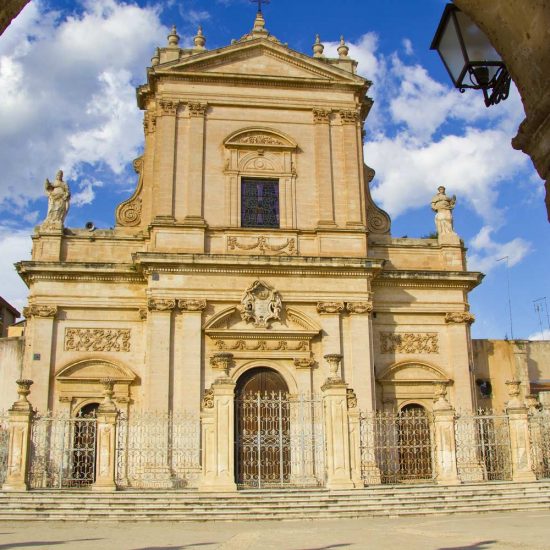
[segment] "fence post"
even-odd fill
[[[519,397],[520,393],[520,386],[521,382],[515,380],[513,381],[507,381],[508,391],[511,398],[508,402],[506,410],[509,417],[511,451],[512,463],[512,477],[513,481],[535,481],[536,477],[533,468],[530,446],[528,409]]]
[[[33,413],[32,405],[27,398],[30,392],[30,387],[33,383],[33,380],[20,379],[16,381],[18,387],[17,391],[19,398],[8,411],[9,419],[9,431],[8,454],[7,473],[5,481],[2,487],[3,491],[28,491],[28,478],[30,459],[30,442]]]
[[[455,411],[447,399],[447,383],[441,383],[436,385],[436,400],[433,406],[435,441],[435,457],[436,481],[440,484],[459,484],[460,482],[458,475],[457,464],[455,430]]]
[[[116,424],[118,413],[115,403],[112,401],[114,381],[110,379],[102,379],[101,382],[104,387],[104,400],[100,405],[97,412],[97,421],[96,462],[95,481],[92,486],[92,491],[116,491],[115,473],[116,457]]]
[[[358,408],[357,397],[355,393],[352,389],[347,389],[347,401],[349,425],[350,462],[351,474],[351,478],[355,487],[363,487],[364,483],[362,478],[361,465],[361,425],[360,412]]]
[[[343,356],[337,354],[329,354],[324,356],[330,366],[330,376],[322,387],[325,417],[327,480],[327,489],[346,489],[356,487],[351,475],[349,424],[347,397],[347,385],[338,375],[338,366]]]
[[[235,482],[234,411],[234,397],[235,383],[226,376],[215,380],[210,389],[206,390],[202,402],[201,426],[202,452],[202,478],[198,487],[200,491],[206,491],[227,492],[236,491],[237,487]]]

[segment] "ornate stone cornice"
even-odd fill
[[[190,118],[191,117],[205,117],[208,105],[206,103],[198,102],[189,102],[187,106],[188,108]]]
[[[26,318],[34,317],[49,318],[53,318],[56,316],[58,308],[54,305],[38,304],[33,304],[23,309],[23,316]]]
[[[179,299],[178,302],[178,306],[181,311],[192,312],[198,312],[203,311],[206,307],[207,303],[206,299]]]
[[[445,323],[453,323],[455,324],[462,323],[472,324],[475,320],[475,316],[468,312],[450,312],[445,314]]]
[[[147,305],[149,310],[154,311],[170,311],[176,308],[176,299],[167,299],[149,298]]]
[[[371,301],[366,301],[362,302],[346,302],[346,310],[351,314],[370,314],[373,310],[373,305]]]
[[[344,310],[344,302],[317,302],[317,310],[319,314],[341,314]]]
[[[329,123],[331,111],[329,110],[324,109],[320,108],[314,108],[313,111],[313,117],[314,123]]]

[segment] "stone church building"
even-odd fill
[[[362,426],[361,418],[394,419],[406,410],[412,422],[428,439],[440,436],[422,420],[439,411],[472,413],[477,407],[468,293],[481,282],[482,274],[467,270],[465,247],[452,228],[452,205],[437,238],[417,239],[391,237],[389,216],[373,202],[368,187],[375,174],[363,154],[363,131],[372,102],[368,95],[370,83],[356,73],[357,66],[342,38],[337,59],[326,58],[318,38],[311,57],[295,51],[269,33],[259,12],[252,31],[225,47],[210,51],[200,29],[190,50],[181,47],[174,27],[165,47],[157,49],[147,71],[147,82],[137,89],[137,104],[144,114],[145,151],[134,162],[138,182],[133,196],[118,206],[114,230],[63,227],[69,196],[61,175],[45,185],[49,196],[48,218],[34,233],[32,260],[18,263],[18,271],[30,288],[22,377],[33,381],[30,401],[47,422],[46,411],[72,422],[84,448],[93,436],[95,484],[105,488],[116,486],[168,486],[178,475],[182,486],[196,486],[205,490],[233,490],[239,486],[308,480],[332,488],[348,488],[391,477],[372,451],[378,431]],[[437,471],[439,480],[457,479],[457,469],[430,450],[416,450],[411,471],[427,459],[429,477]],[[87,417],[118,430],[88,432]],[[37,467],[30,459],[30,486],[39,486]],[[40,428],[34,427],[30,436],[38,438],[32,453],[41,453]],[[174,443],[178,429],[188,441],[183,450]],[[181,466],[176,476],[170,462],[181,451]]]

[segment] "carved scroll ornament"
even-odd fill
[[[348,302],[346,305],[346,310],[351,314],[365,314],[373,312],[373,304],[369,300],[364,302]]]
[[[296,238],[289,238],[283,243],[276,245],[269,243],[269,238],[265,236],[258,236],[255,242],[246,244],[238,241],[237,237],[228,237],[227,244],[229,250],[233,250],[237,249],[244,250],[253,250],[257,249],[263,255],[270,252],[274,252],[278,255],[297,255]]]
[[[242,319],[247,322],[253,322],[255,327],[260,327],[267,328],[272,320],[280,320],[280,314],[282,307],[282,303],[278,292],[268,284],[257,279],[250,287],[246,289],[245,293],[238,308]]]
[[[439,353],[438,333],[398,333],[380,332],[380,349],[381,353],[414,354],[435,354]]]
[[[213,389],[209,388],[211,389],[205,389],[203,394],[202,405],[204,409],[210,409],[214,408],[214,393]]]
[[[138,175],[138,184],[134,193],[130,198],[119,205],[116,211],[116,220],[118,225],[131,227],[136,226],[141,222],[142,204],[142,200],[140,196],[143,184],[143,155],[134,160],[133,165],[134,169]]]
[[[344,310],[344,302],[317,302],[317,309],[318,313],[323,314],[341,314]]]
[[[154,311],[167,311],[175,309],[176,305],[176,300],[172,299],[162,299],[150,298],[148,301],[148,309]]]
[[[207,303],[205,299],[183,299],[178,301],[178,306],[181,311],[187,311],[191,312],[196,311],[203,311],[206,307]]]
[[[130,329],[100,329],[78,328],[65,328],[65,336],[64,349],[67,351],[84,351],[125,352],[130,352]]]

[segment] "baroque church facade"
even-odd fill
[[[481,273],[467,271],[465,247],[452,228],[452,202],[441,192],[448,205],[445,213],[435,205],[438,238],[416,239],[391,237],[389,216],[373,202],[368,186],[375,175],[363,155],[363,128],[373,101],[367,96],[370,82],[359,76],[343,38],[336,59],[326,58],[318,37],[311,57],[293,50],[267,32],[262,14],[258,13],[251,32],[225,47],[210,52],[200,29],[191,49],[182,49],[174,27],[164,48],[158,48],[147,71],[147,82],[137,89],[137,104],[144,113],[144,154],[133,162],[139,180],[134,194],[116,209],[116,226],[112,230],[63,228],[68,194],[61,176],[45,185],[51,202],[47,220],[34,233],[32,260],[18,263],[18,271],[30,288],[22,378],[32,380],[32,407],[73,418],[94,410],[108,425],[111,414],[144,419],[144,410],[171,418],[195,418],[192,466],[200,489],[234,490],[249,473],[245,463],[261,459],[241,446],[247,435],[267,432],[271,421],[291,438],[299,423],[304,443],[304,420],[294,415],[292,402],[301,401],[301,413],[321,407],[326,486],[336,488],[362,485],[357,469],[381,475],[375,456],[357,455],[369,447],[369,435],[353,433],[354,413],[397,415],[406,410],[419,417],[443,409],[472,413],[477,406],[468,293],[482,281]],[[319,480],[313,458],[297,467],[293,449],[280,443],[270,460],[287,481],[298,469]],[[109,488],[120,450],[103,469],[96,467],[95,482]],[[439,471],[439,479],[456,477],[455,466]],[[115,445],[110,434],[103,443],[98,431],[97,449]],[[255,409],[252,395],[264,400]],[[288,414],[272,412],[288,406]],[[312,446],[314,429],[306,435]]]

